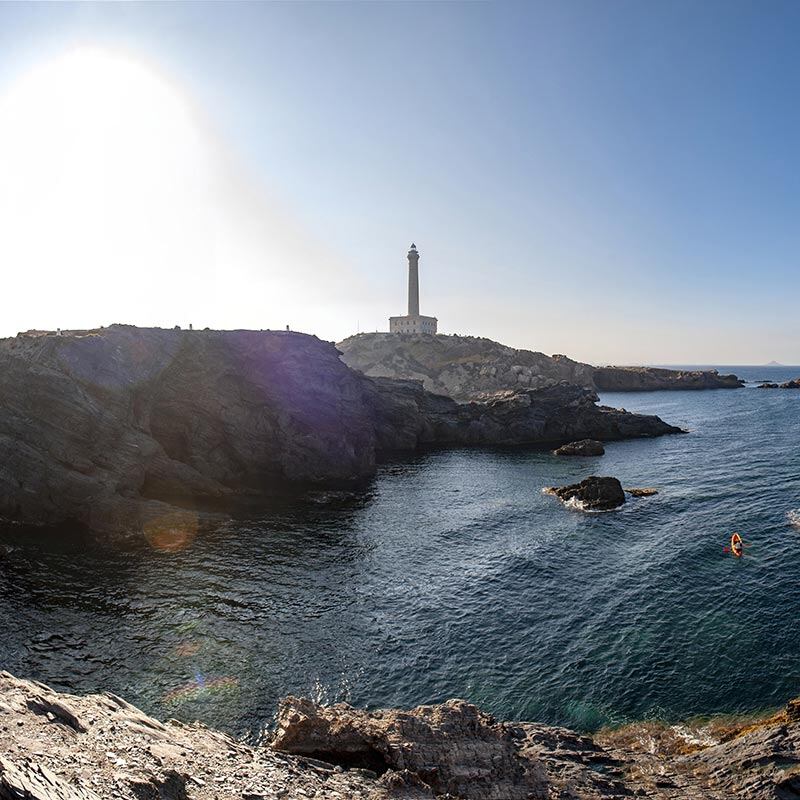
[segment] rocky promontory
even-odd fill
[[[641,391],[731,389],[744,387],[744,381],[733,374],[722,375],[716,370],[678,370],[650,367],[629,367],[608,366],[596,368],[593,375],[595,387],[600,391],[617,392]]]
[[[350,800],[423,800],[437,797],[455,800],[621,800],[634,797],[668,800],[786,800],[800,796],[800,704],[794,700],[779,714],[758,720],[725,719],[672,725],[658,722],[639,723],[591,735],[529,722],[502,722],[461,699],[412,709],[363,711],[344,704],[326,707],[290,696],[280,706],[271,743],[253,747],[197,723],[159,722],[114,694],[68,695],[0,671],[0,800]]]
[[[0,522],[45,526],[72,526],[111,535],[138,533],[152,535],[195,524],[195,511],[225,509],[236,503],[258,501],[286,484],[314,485],[367,480],[374,474],[377,461],[394,451],[457,445],[529,445],[550,447],[581,438],[612,440],[680,432],[656,417],[632,414],[598,406],[594,391],[566,383],[495,394],[480,402],[461,404],[425,390],[420,382],[369,378],[343,364],[336,346],[308,335],[281,331],[180,331],[116,325],[105,329],[55,334],[30,334],[0,341]]]
[[[699,371],[673,370],[645,367],[596,367],[575,361],[563,355],[548,356],[539,352],[512,348],[482,337],[452,335],[363,333],[348,338],[338,344],[346,364],[369,376],[420,380],[428,391],[449,396],[459,401],[475,400],[499,391],[549,387],[565,381],[597,391],[649,391],[663,389],[697,389],[738,388],[744,383],[734,375],[721,375],[714,370]]]

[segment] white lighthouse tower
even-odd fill
[[[390,317],[390,333],[420,333],[435,334],[437,330],[437,318],[433,317],[420,315],[419,310],[419,255],[416,246],[413,242],[407,255],[408,261],[408,313],[404,316]]]

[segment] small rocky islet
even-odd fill
[[[609,476],[589,476],[578,483],[560,487],[545,487],[544,492],[557,497],[566,505],[585,511],[609,511],[621,507],[626,501],[626,494],[637,498],[650,497],[658,494],[658,489],[650,487],[634,488],[636,487],[623,488],[619,479]]]
[[[773,389],[777,388],[784,389],[800,389],[800,377],[778,384],[774,382],[764,381],[759,384],[757,388],[762,389]]]
[[[602,443],[596,440],[588,439],[568,443],[558,448],[553,451],[554,455],[563,456],[572,456],[587,457],[600,456],[605,453],[605,449]]]

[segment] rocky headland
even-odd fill
[[[290,696],[280,706],[271,742],[261,746],[248,745],[197,723],[160,722],[113,694],[78,696],[57,693],[43,684],[22,680],[3,672],[0,676],[0,800],[306,800],[462,798],[468,800],[619,800],[636,797],[660,800],[787,800],[800,797],[800,704],[794,700],[780,713],[761,719],[723,719],[676,725],[654,722],[635,724],[590,735],[529,722],[501,722],[461,699],[405,711],[391,710],[365,711],[341,704],[325,708]]]
[[[620,392],[635,391],[733,389],[743,387],[745,382],[734,374],[722,375],[716,370],[678,370],[650,367],[631,367],[607,366],[596,368],[594,372],[594,384],[598,391]]]
[[[286,332],[161,330],[118,325],[99,330],[50,334],[34,333],[0,341],[0,522],[40,526],[71,526],[110,535],[141,534],[156,536],[196,524],[195,511],[226,509],[240,502],[258,502],[284,485],[317,485],[368,480],[382,457],[416,448],[474,445],[525,445],[551,447],[586,437],[606,441],[681,432],[658,418],[598,406],[594,390],[571,383],[553,382],[538,388],[523,385],[464,404],[426,390],[421,382],[370,378],[344,364],[335,345],[304,334]]]
[[[739,388],[744,383],[734,375],[721,375],[714,370],[702,371],[671,370],[647,367],[596,367],[575,361],[563,355],[548,356],[543,353],[512,348],[482,337],[452,335],[363,333],[348,338],[338,344],[346,364],[370,376],[421,380],[427,390],[452,397],[460,402],[475,400],[499,391],[549,387],[565,381],[596,391],[649,391],[667,389],[692,389]]]

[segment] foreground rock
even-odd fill
[[[272,743],[275,749],[340,764],[366,767],[382,774],[390,770],[396,773],[389,783],[399,786],[405,782],[423,786],[436,796],[445,795],[472,799],[523,800],[548,797],[546,774],[538,761],[521,757],[513,733],[465,701],[453,700],[438,706],[421,706],[408,712],[388,711],[366,712],[342,704],[329,708],[319,707],[310,701],[289,697],[283,703],[279,711],[275,736]]]
[[[159,722],[113,694],[77,696],[56,693],[46,686],[0,673],[0,800],[307,800],[371,800],[443,798],[476,800],[620,800],[638,797],[659,800],[788,800],[800,796],[800,701],[793,701],[780,714],[759,721],[726,719],[698,724],[639,723],[589,736],[565,729],[524,722],[501,723],[463,700],[409,710],[362,711],[343,704],[327,708],[289,697],[279,710],[273,746],[251,747],[197,723]]]
[[[60,335],[25,335],[0,341],[0,521],[43,526],[72,526],[110,535],[143,534],[153,541],[179,537],[198,526],[197,511],[226,509],[243,502],[260,502],[287,483],[310,484],[364,481],[374,474],[377,461],[388,453],[426,446],[479,445],[521,445],[552,446],[581,437],[609,440],[679,432],[659,419],[598,407],[593,391],[566,384],[493,396],[483,402],[460,405],[450,398],[433,395],[416,382],[370,379],[343,364],[335,347],[308,335],[286,332],[161,330],[114,326],[106,329]]]
[[[585,439],[580,441],[568,443],[554,450],[554,455],[565,456],[580,456],[584,457],[595,456],[600,456],[604,454],[605,450],[601,442],[589,439]]]
[[[282,797],[286,800],[313,797],[343,800],[356,797],[372,800],[401,796],[416,797],[414,792],[395,794],[359,772],[337,773],[331,765],[315,765],[304,760],[278,754],[267,748],[252,748],[199,724],[186,725],[173,721],[162,724],[116,696],[109,694],[81,697],[58,694],[41,684],[15,679],[7,673],[0,673],[0,800],[188,800],[261,800]]]
[[[499,391],[549,387],[564,381],[598,391],[643,391],[661,389],[693,389],[738,388],[744,383],[733,375],[721,376],[715,370],[703,371],[671,370],[641,367],[595,367],[575,361],[563,355],[548,356],[543,353],[512,348],[482,337],[443,335],[364,333],[346,339],[338,344],[347,364],[369,376],[420,380],[427,390],[463,401],[475,400]]]
[[[590,476],[579,483],[563,487],[550,487],[547,491],[567,503],[572,503],[582,510],[593,511],[600,511],[611,510],[625,504],[625,493],[618,479],[611,477],[604,477]]]

